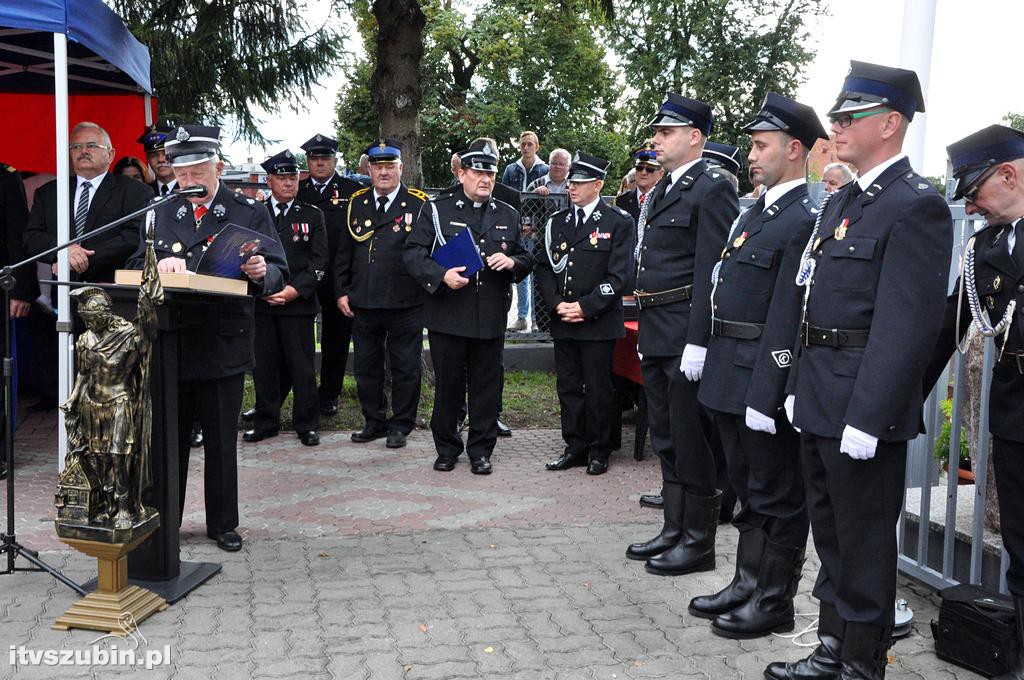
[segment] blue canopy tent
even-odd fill
[[[60,185],[68,185],[70,173],[68,149],[69,139],[69,96],[88,93],[133,92],[145,97],[145,125],[152,124],[151,105],[150,55],[148,49],[134,38],[117,15],[100,0],[1,0],[0,5],[0,93],[16,93],[27,96],[53,94],[56,172]],[[71,382],[71,353],[72,345],[68,288],[60,287],[58,292],[59,370],[59,399],[66,400]],[[70,232],[70,206],[58,201],[58,242],[67,242]],[[58,255],[58,280],[69,280],[69,270],[66,250]],[[66,439],[59,437],[59,464],[63,465],[66,449]],[[32,130],[33,120],[20,129]],[[62,412],[60,431],[64,430]]]

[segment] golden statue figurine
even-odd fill
[[[68,441],[68,451],[56,498],[58,536],[123,543],[143,524],[156,526],[157,511],[143,504],[143,493],[151,486],[150,445],[152,422],[152,404],[150,392],[150,364],[156,329],[156,306],[164,302],[150,230],[147,240],[148,245],[134,324],[113,313],[111,298],[104,289],[92,286],[76,289],[71,294],[86,328],[76,341],[76,381],[67,402],[62,405]]]

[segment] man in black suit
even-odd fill
[[[301,148],[306,152],[309,177],[300,182],[298,200],[318,208],[324,213],[329,257],[326,272],[332,272],[341,237],[346,229],[345,218],[349,199],[352,193],[362,188],[362,184],[337,172],[337,141],[325,135],[317,134],[302,144]],[[337,411],[337,400],[342,391],[352,332],[352,319],[343,315],[337,307],[333,276],[327,274],[317,288],[321,319],[321,361],[318,394],[320,414],[332,417]]]
[[[1020,501],[1024,494],[1024,328],[1020,310],[1024,309],[1024,131],[993,124],[947,147],[955,181],[952,200],[965,199],[965,213],[982,215],[988,224],[972,236],[965,251],[963,275],[948,299],[942,332],[925,378],[924,392],[929,392],[973,319],[983,336],[995,339],[996,355],[990,387],[988,416],[1003,542],[1009,558],[1006,580],[1016,611],[1016,631],[1019,652],[1014,670],[995,680],[1019,680],[1024,677],[1024,510]]]
[[[22,235],[28,216],[28,210],[24,186],[21,176],[14,167],[0,163],[0,266],[6,266],[25,259],[22,243]],[[5,422],[0,421],[0,479],[4,479],[8,472],[7,467],[5,441],[3,438]],[[12,318],[28,316],[30,303],[12,298],[10,302],[10,313]],[[34,265],[28,265],[15,271],[14,275],[19,279],[23,277],[35,277]],[[3,394],[0,394],[0,419],[3,415]]]
[[[255,321],[253,378],[256,401],[253,428],[242,434],[245,442],[257,442],[277,435],[280,427],[280,406],[287,392],[282,386],[288,386],[293,393],[293,427],[303,445],[314,446],[319,444],[319,407],[316,389],[314,324],[319,305],[314,292],[325,275],[328,259],[327,241],[323,213],[316,207],[297,201],[299,169],[295,157],[288,149],[269,158],[263,163],[271,193],[266,205],[270,212],[288,264],[289,277],[282,290],[255,300]]]
[[[71,200],[71,237],[86,234],[133,211],[140,209],[153,197],[148,186],[126,177],[110,174],[108,170],[115,153],[107,132],[93,122],[83,122],[76,125],[70,137],[71,166],[75,176],[67,190],[58,197],[57,179],[49,182],[37,190],[24,238],[24,245],[29,255],[40,253],[56,245],[57,235],[57,200]],[[81,281],[113,283],[115,269],[123,268],[126,260],[139,245],[138,238],[141,218],[137,218],[111,231],[68,248],[68,260],[74,277]]]
[[[632,255],[635,227],[627,213],[603,201],[600,194],[610,162],[578,151],[569,171],[568,190],[572,205],[549,218],[543,233],[544,247],[537,259],[535,276],[544,302],[550,313],[556,365],[556,386],[559,398],[562,433],[566,446],[564,453],[546,466],[548,470],[563,470],[586,464],[589,475],[604,474],[608,469],[618,404],[612,384],[612,367],[616,339],[624,336],[621,295],[632,280]]]
[[[462,191],[434,200],[424,206],[407,241],[404,260],[410,274],[429,293],[424,308],[424,320],[428,333],[436,383],[431,427],[437,452],[434,470],[451,472],[464,448],[471,461],[471,471],[476,474],[491,474],[490,457],[496,444],[506,315],[511,299],[511,284],[524,278],[532,268],[532,259],[519,244],[519,214],[515,209],[491,196],[497,169],[497,152],[489,141],[477,141],[460,154]],[[446,268],[431,257],[434,250],[468,229],[484,261],[484,268],[467,278],[463,276],[464,266]],[[459,433],[460,411],[468,400],[469,438],[464,446]]]
[[[812,531],[821,566],[813,593],[820,603],[818,635],[821,643],[810,656],[795,663],[774,662],[765,669],[767,678],[884,678],[893,625],[898,553],[896,527],[903,504],[907,442],[919,433],[923,400],[922,379],[942,324],[952,248],[952,225],[948,206],[928,181],[913,171],[901,147],[914,113],[925,109],[918,78],[913,71],[854,61],[830,116],[839,160],[854,164],[862,174],[855,182],[832,194],[822,209],[819,225],[807,243],[797,282],[807,287],[800,338],[788,377],[786,410],[801,433],[801,458]]]
[[[712,632],[729,638],[750,638],[794,628],[793,598],[800,577],[809,526],[800,471],[798,435],[783,413],[784,390],[802,299],[801,289],[794,285],[800,256],[812,230],[817,210],[809,198],[804,173],[806,159],[817,138],[828,138],[814,110],[770,91],[755,119],[743,129],[751,135],[750,172],[752,180],[767,188],[752,208],[743,212],[732,228],[714,275],[712,294],[712,331],[698,398],[712,414],[723,448],[730,480],[742,506],[733,523],[740,532],[734,578],[726,588],[712,595],[695,597],[688,606],[692,615],[712,619]]]
[[[715,569],[714,547],[722,495],[717,486],[717,470],[710,443],[711,423],[696,397],[711,326],[711,273],[724,244],[729,227],[738,212],[738,201],[730,183],[722,174],[709,168],[700,155],[713,125],[710,105],[671,92],[651,122],[657,156],[667,174],[653,190],[639,247],[636,299],[640,310],[638,345],[647,403],[652,446],[662,462],[664,527],[657,537],[628,546],[628,558],[645,561],[648,572],[667,576]]]
[[[207,533],[223,551],[239,551],[243,542],[238,533],[237,419],[241,404],[245,372],[253,368],[254,307],[252,297],[224,296],[216,303],[189,310],[179,331],[178,422],[180,510],[184,508],[189,465],[190,441],[194,415],[198,413],[204,434],[204,486]],[[232,191],[219,181],[224,165],[219,159],[219,128],[193,125],[177,127],[164,144],[180,186],[202,185],[208,189],[207,195],[156,207],[154,245],[160,272],[195,271],[210,241],[226,226],[232,223],[264,234],[259,252],[240,266],[239,278],[247,278],[251,295],[268,296],[282,290],[288,278],[287,261],[267,208],[253,199]],[[129,260],[128,267],[141,269],[145,257],[145,239],[138,233],[139,247]]]
[[[412,225],[428,197],[419,189],[407,187],[402,183],[401,144],[394,140],[385,138],[367,148],[371,186],[353,193],[347,210],[346,229],[340,237],[334,272],[338,309],[353,321],[354,363],[358,394],[365,423],[362,430],[351,435],[352,441],[363,443],[386,437],[386,448],[402,448],[415,425],[420,393],[423,330],[422,309],[424,294],[406,269],[403,258],[407,238],[412,230]],[[385,395],[385,364],[390,368],[392,417],[387,418],[388,401]]]

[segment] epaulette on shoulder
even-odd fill
[[[9,172],[12,173],[17,172],[16,168],[12,166],[4,164],[0,164],[1,165]]]
[[[503,201],[492,196],[491,200],[496,206],[509,209],[518,213],[519,211],[513,206]]]
[[[807,213],[813,217],[816,217],[820,210],[819,206],[812,200],[808,197],[804,197],[806,198],[801,199],[800,204],[805,210]]]
[[[351,194],[350,199],[364,194],[370,191],[371,187],[363,187],[358,189]]]
[[[931,192],[938,193],[934,186],[926,179],[915,172],[907,172],[902,178],[906,184],[910,186],[912,190],[918,193],[929,193]]]
[[[412,187],[407,187],[407,192],[412,196],[421,200],[425,202],[429,200],[428,194],[422,190],[418,188]]]
[[[232,192],[233,197],[239,204],[250,206],[254,206],[258,203],[257,200],[239,192]]]

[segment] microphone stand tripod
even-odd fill
[[[6,566],[0,571],[0,575],[11,574],[18,571],[34,571],[47,573],[82,596],[88,594],[85,589],[39,558],[38,552],[17,542],[15,520],[14,420],[13,393],[12,320],[10,313],[10,294],[16,283],[13,272],[19,267],[48,257],[62,250],[111,230],[159,206],[186,196],[206,196],[205,187],[187,187],[154,199],[145,206],[110,223],[22,261],[0,269],[0,286],[3,290],[4,345],[2,362],[3,372],[3,423],[7,470],[6,487],[6,532],[0,534],[0,555],[6,554]],[[16,560],[19,555],[31,563],[33,567],[17,567]],[[69,282],[56,282],[56,285],[76,285]]]

